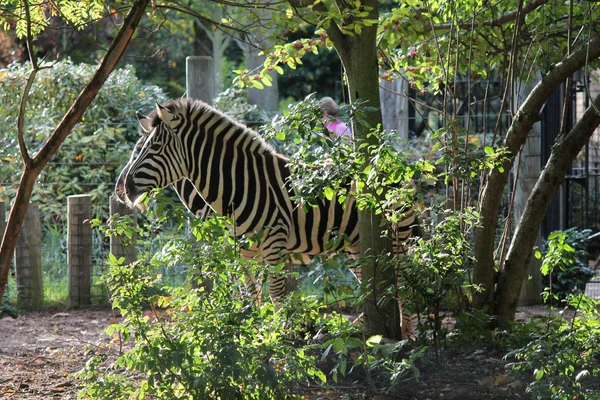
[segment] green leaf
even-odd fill
[[[370,337],[369,337],[366,342],[366,345],[370,347],[372,347],[375,345],[380,343],[383,338],[383,336],[381,335],[375,335]]]
[[[534,376],[537,381],[539,381],[543,378],[544,374],[544,370],[542,369],[536,369],[534,372]]]
[[[490,156],[494,154],[494,150],[493,148],[489,146],[485,146],[484,148],[484,152],[488,155],[490,155]]]
[[[325,196],[327,200],[331,201],[334,197],[336,195],[336,191],[330,187],[325,187],[324,192],[324,196]]]

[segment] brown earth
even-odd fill
[[[102,309],[37,312],[23,315],[15,319],[7,317],[0,320],[0,399],[76,399],[80,383],[70,374],[81,369],[93,354],[106,354],[105,362],[107,366],[119,356],[119,341],[106,335],[103,330],[118,319],[111,310]],[[420,382],[404,386],[396,394],[383,394],[375,387],[369,387],[359,375],[354,381],[352,377],[329,389],[298,388],[298,393],[309,399],[414,399],[418,400],[451,399],[469,400],[492,399],[525,399],[525,384],[508,374],[501,354],[469,350],[442,361],[443,367],[422,366]],[[528,307],[520,310],[519,318],[526,319],[531,315],[538,315],[546,312],[543,307]]]

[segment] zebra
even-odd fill
[[[234,121],[200,100],[179,99],[159,106],[146,117],[139,118],[141,135],[129,161],[118,178],[115,191],[119,199],[133,207],[140,196],[153,189],[173,183],[181,200],[195,216],[203,216],[212,211],[225,215],[232,221],[235,234],[251,236],[261,230],[262,238],[240,254],[246,258],[258,258],[268,264],[279,265],[286,261],[307,263],[314,256],[344,250],[354,259],[360,254],[357,208],[353,196],[348,196],[342,205],[337,198],[319,200],[314,207],[303,208],[294,201],[295,191],[290,185],[291,172],[287,158],[279,154],[256,132]],[[394,249],[395,255],[406,252],[405,242],[410,238],[416,216],[412,207],[407,207],[404,218],[395,228]],[[270,296],[273,300],[286,294],[285,277],[269,277]],[[333,250],[327,244],[335,237],[344,237],[346,240],[337,240]],[[354,269],[355,274],[360,281],[360,270]]]

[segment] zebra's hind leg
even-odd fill
[[[294,268],[294,264],[288,260],[283,266],[282,273],[275,273],[269,274],[269,296],[273,302],[279,301],[285,297],[288,294],[297,289],[297,279],[293,276]]]
[[[256,305],[260,306],[262,303],[262,279],[256,276],[253,272],[246,268],[244,268],[245,281],[245,285],[242,289],[243,291],[243,295],[252,298],[256,304]]]

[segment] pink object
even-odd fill
[[[337,135],[338,136],[347,136],[351,138],[352,134],[351,135],[351,130],[344,122],[340,120],[336,120],[336,121],[329,122],[326,124],[326,128]]]

